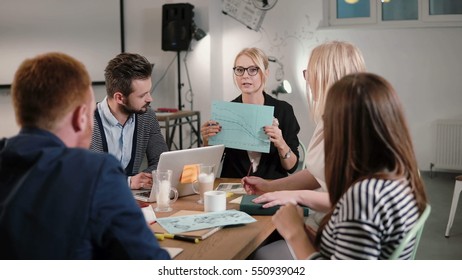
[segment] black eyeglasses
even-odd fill
[[[233,67],[234,74],[237,76],[243,76],[246,70],[249,76],[253,76],[257,75],[258,72],[260,68],[255,66],[251,66],[246,68],[237,66],[239,67]]]
[[[303,71],[302,73],[304,78],[306,81],[306,74],[307,70],[306,69],[304,70]]]

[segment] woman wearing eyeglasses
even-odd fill
[[[257,152],[226,148],[221,175],[221,177],[228,178],[242,178],[249,175],[256,176],[267,179],[274,179],[286,177],[296,170],[299,156],[298,149],[299,141],[297,136],[300,128],[291,105],[286,102],[274,98],[267,94],[264,90],[269,73],[269,64],[267,55],[260,49],[256,48],[246,48],[239,52],[235,59],[233,70],[234,82],[241,92],[241,94],[231,102],[250,104],[265,105],[274,107],[274,118],[273,125],[267,126],[263,128],[271,143],[270,149],[270,153],[261,153]],[[204,146],[208,146],[208,140],[222,130],[221,126],[215,120],[210,120],[202,125],[201,132]]]

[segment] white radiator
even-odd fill
[[[436,162],[433,164],[431,164],[431,170],[433,166],[440,169],[457,170],[462,170],[462,120],[437,120],[436,137]]]

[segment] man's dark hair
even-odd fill
[[[109,62],[105,70],[105,80],[107,95],[112,98],[115,92],[121,92],[124,96],[128,97],[131,92],[133,92],[132,87],[132,80],[143,80],[151,78],[152,70],[152,65],[145,57],[138,54],[126,53],[121,53]]]

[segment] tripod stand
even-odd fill
[[[178,93],[178,110],[181,111],[183,107],[182,101],[181,90],[183,85],[181,81],[181,70],[180,57],[181,51],[177,51],[177,71],[178,83],[177,87]],[[180,134],[181,136],[181,131]]]

